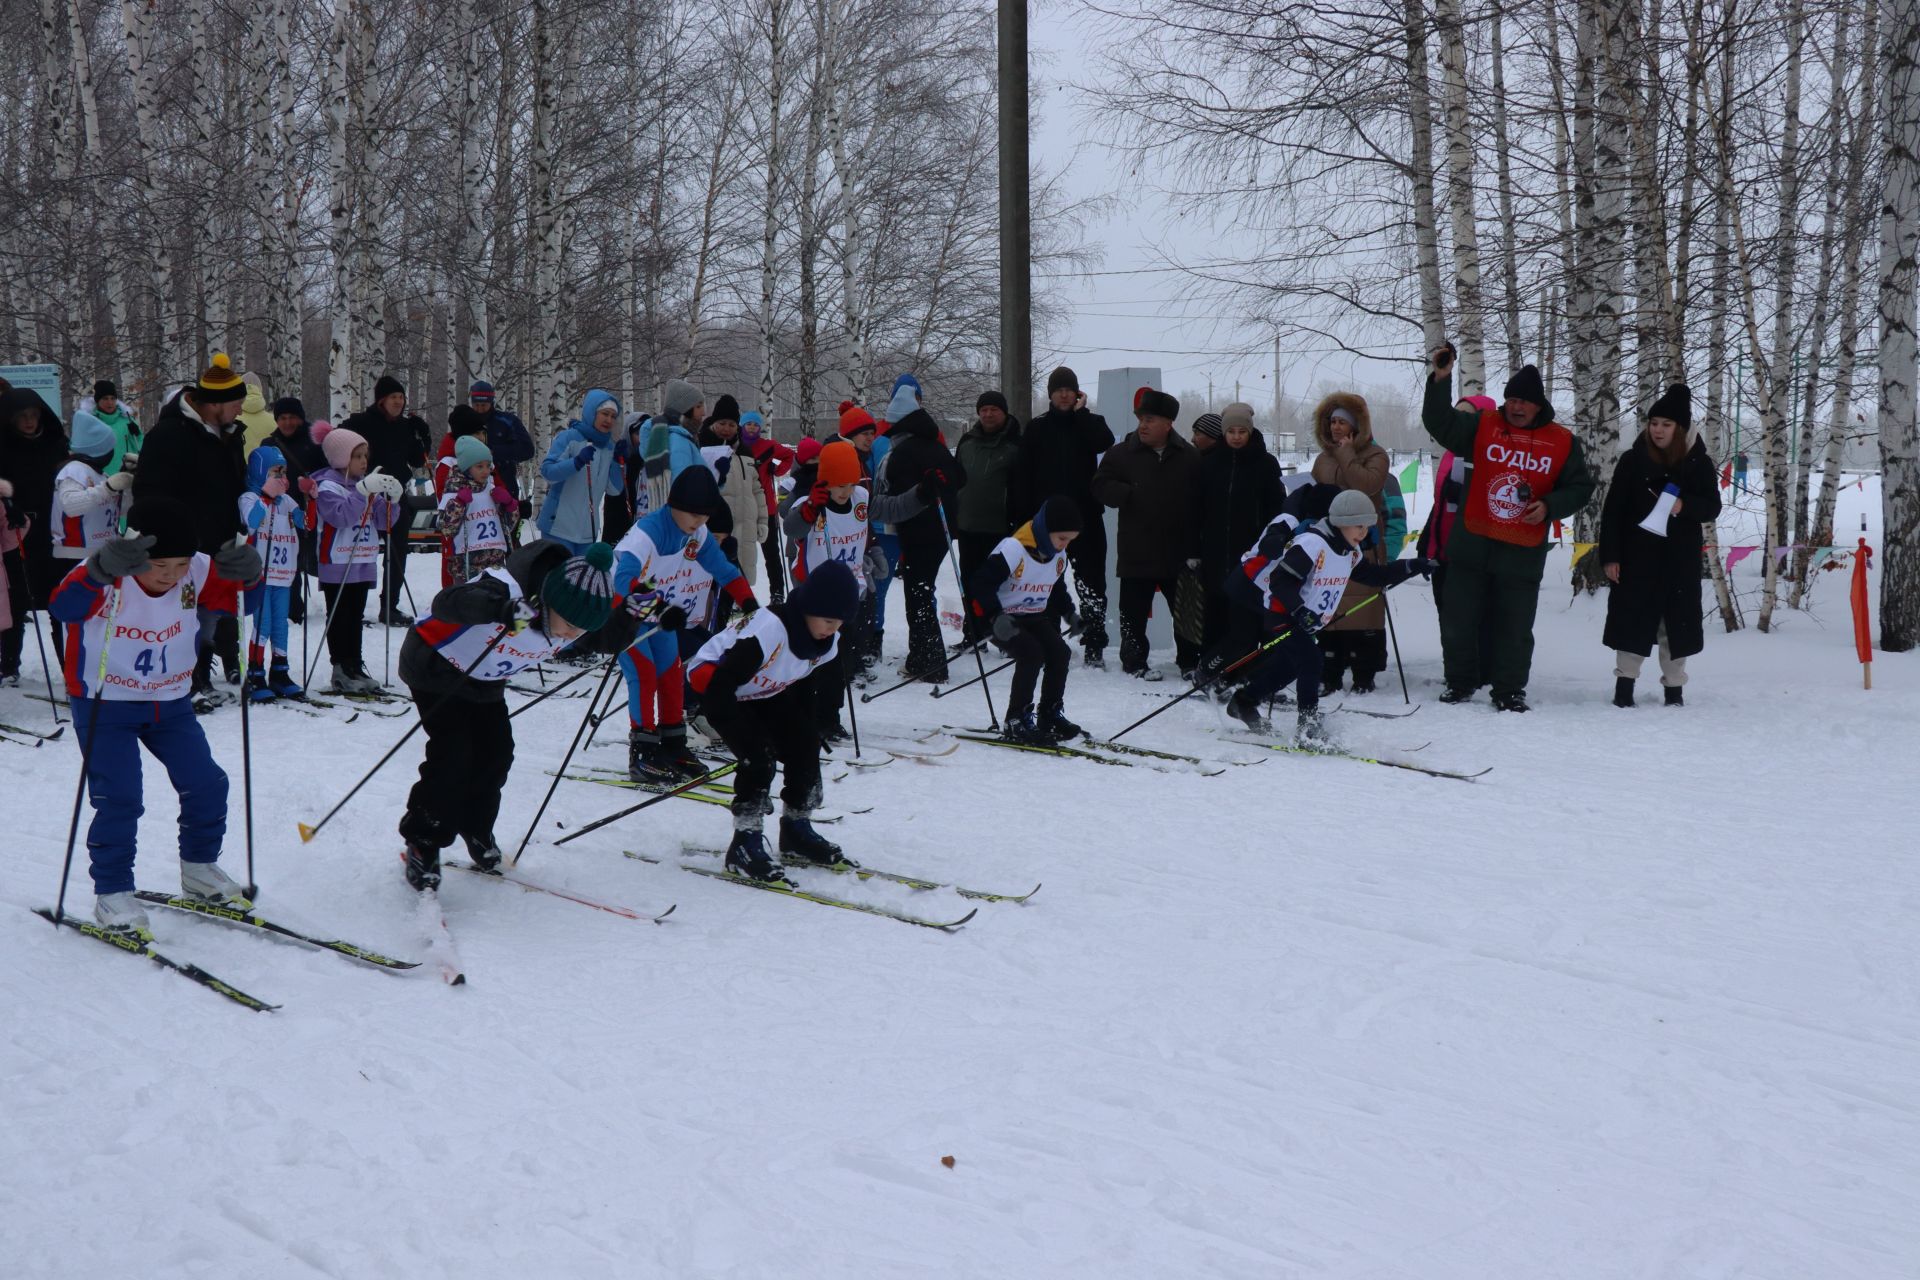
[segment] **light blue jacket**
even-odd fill
[[[539,469],[549,487],[536,521],[540,533],[574,543],[592,542],[599,537],[604,497],[622,488],[621,467],[613,452],[613,432],[596,432],[591,425],[601,406],[611,402],[617,413],[620,401],[606,390],[594,389],[584,395],[581,416],[556,435]],[[576,466],[575,455],[590,447],[595,451],[585,468]]]

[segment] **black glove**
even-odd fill
[[[677,605],[669,605],[656,616],[655,621],[661,630],[669,632],[677,632],[685,627],[687,620],[686,610]]]
[[[742,617],[751,617],[761,607],[758,601],[753,596],[749,595],[737,605],[738,610]]]
[[[1018,629],[1011,615],[1003,612],[994,617],[991,624],[992,637],[1003,646],[1010,643],[1013,639]]]
[[[14,499],[10,496],[0,500],[0,507],[3,507],[6,525],[9,529],[18,530],[25,528],[29,520],[29,516],[17,506]]]
[[[538,616],[538,607],[523,598],[519,599],[507,598],[502,600],[497,620],[513,634],[517,634],[526,629]]]
[[[225,580],[245,586],[251,585],[261,577],[264,571],[262,558],[249,541],[221,548],[212,558],[213,567],[217,575]]]
[[[925,506],[931,507],[935,506],[941,501],[942,489],[932,478],[921,481],[915,488],[915,494]]]
[[[1314,635],[1327,625],[1328,620],[1309,609],[1302,607],[1293,611],[1291,615],[1294,629],[1304,635]]]
[[[1070,638],[1077,637],[1086,629],[1087,619],[1083,615],[1070,606],[1064,610],[1062,617],[1066,635]]]
[[[520,519],[528,519],[532,517],[533,513],[533,505],[529,499],[523,498],[518,501],[518,515]]]
[[[723,717],[732,713],[737,704],[737,689],[729,685],[714,684],[700,695],[700,713],[710,719],[717,714]]]
[[[153,535],[139,535],[131,537],[118,537],[110,539],[88,558],[87,565],[89,576],[99,585],[109,585],[122,577],[143,572],[150,567],[150,549],[157,543]]]

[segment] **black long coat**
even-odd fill
[[[1246,445],[1236,450],[1221,442],[1200,457],[1195,507],[1200,523],[1199,555],[1205,581],[1215,585],[1255,543],[1264,529],[1282,509],[1286,495],[1278,460],[1267,450],[1262,433],[1255,431]]]
[[[1617,464],[1606,497],[1596,553],[1603,564],[1619,563],[1621,580],[1610,589],[1603,643],[1609,648],[1647,656],[1653,652],[1660,623],[1665,622],[1670,650],[1674,658],[1698,654],[1704,647],[1702,583],[1703,524],[1717,518],[1722,506],[1714,463],[1698,438],[1677,467],[1668,468],[1653,458],[1644,431]],[[1678,484],[1681,512],[1670,519],[1664,538],[1639,528],[1669,482]]]

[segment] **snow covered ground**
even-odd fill
[[[991,904],[954,936],[790,901],[621,857],[726,838],[724,811],[678,800],[557,850],[546,821],[521,869],[610,901],[678,912],[661,927],[451,874],[442,896],[471,981],[394,976],[193,919],[156,918],[163,945],[285,1008],[261,1015],[32,917],[54,892],[78,754],[72,743],[0,747],[7,840],[1,842],[0,1271],[9,1277],[604,1277],[1573,1277],[1911,1278],[1920,1266],[1920,978],[1914,959],[1913,779],[1920,770],[1920,662],[1882,655],[1863,693],[1838,573],[1772,636],[1710,634],[1684,709],[1613,709],[1599,598],[1568,601],[1549,573],[1529,716],[1441,706],[1431,598],[1417,581],[1394,600],[1417,716],[1399,722],[1335,715],[1347,743],[1371,754],[1495,772],[1471,785],[1344,761],[1275,756],[1215,778],[1042,759],[969,744],[933,764],[902,761],[832,786],[830,804],[875,809],[832,830],[855,858],[988,889],[1046,888],[1026,906]],[[265,708],[252,717],[261,909],[402,954],[419,954],[393,828],[418,755],[411,744],[312,845],[296,838],[406,726],[366,715],[348,726]],[[524,716],[500,833],[519,837],[586,704],[555,700]],[[1164,700],[1127,678],[1074,671],[1069,712],[1107,735]],[[971,692],[936,702],[912,688],[861,709],[869,737],[985,718]],[[1206,708],[1188,702],[1128,739],[1176,751],[1248,759]],[[172,794],[150,768],[141,883],[172,886]],[[633,802],[632,793],[566,781],[551,814],[570,827]],[[956,895],[833,883],[847,895],[959,914]],[[230,710],[207,722],[219,755],[238,779],[240,721]],[[0,721],[45,724],[48,707],[5,692]],[[423,604],[435,566],[412,566]],[[1392,678],[1369,706],[1400,705]],[[69,905],[92,902],[80,869]]]

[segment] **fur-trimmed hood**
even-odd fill
[[[1344,408],[1354,417],[1356,424],[1353,445],[1357,453],[1373,443],[1369,411],[1364,397],[1348,392],[1335,392],[1325,397],[1315,409],[1313,419],[1315,442],[1322,451],[1333,447],[1330,431],[1331,414],[1337,408]]]

